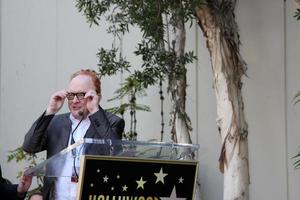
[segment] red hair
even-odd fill
[[[101,94],[101,84],[100,79],[98,75],[94,70],[88,69],[82,69],[76,72],[71,76],[71,80],[77,76],[80,75],[86,75],[90,77],[91,78],[96,90],[97,94]]]

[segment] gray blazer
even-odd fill
[[[24,151],[31,153],[35,153],[47,150],[47,158],[51,157],[62,150],[67,147],[70,135],[71,129],[71,121],[69,118],[70,113],[68,113],[57,115],[51,115],[45,116],[45,113],[37,119],[31,127],[25,136],[23,147]],[[125,123],[123,119],[111,113],[104,111],[100,106],[98,111],[89,117],[91,124],[86,133],[85,138],[108,139],[121,139],[124,129]]]
[[[35,153],[47,150],[47,158],[51,157],[67,147],[70,135],[71,129],[71,121],[69,117],[71,113],[67,113],[58,115],[51,115],[45,116],[45,112],[43,115],[38,118],[31,127],[25,136],[23,147],[24,151],[31,153]],[[91,124],[86,133],[84,138],[109,139],[121,139],[124,129],[125,123],[123,119],[111,113],[104,111],[99,105],[99,111],[90,116],[89,116]],[[45,200],[54,199],[53,195],[54,183],[55,178],[45,178],[44,182],[44,186],[42,190]],[[101,146],[102,147],[90,145],[88,149],[84,150],[86,154],[94,153],[92,154],[106,155],[110,153],[109,147]]]

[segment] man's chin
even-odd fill
[[[72,116],[76,118],[76,119],[80,119],[82,117],[83,113],[83,111],[79,110],[72,110],[71,112]]]

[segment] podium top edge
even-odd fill
[[[85,138],[77,142],[81,144],[85,143],[92,144],[100,144],[119,145],[141,145],[158,146],[163,147],[178,148],[182,147],[185,148],[191,148],[199,150],[200,146],[199,144],[177,143],[173,142],[164,142],[148,141],[144,141],[136,140],[138,141],[126,140],[121,140],[103,139]]]

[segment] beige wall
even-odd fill
[[[249,158],[251,182],[250,189],[251,199],[288,199],[287,186],[287,169],[286,134],[286,74],[284,52],[285,54],[284,33],[284,5],[282,1],[241,1],[239,7],[238,14],[241,33],[241,39],[243,44],[242,51],[245,59],[248,64],[248,78],[244,79],[245,87],[244,91],[246,108],[246,115],[249,125]]]
[[[250,188],[250,200],[266,199],[279,200],[298,200],[300,195],[300,172],[293,169],[291,158],[295,153],[300,142],[299,129],[300,105],[293,106],[292,98],[300,87],[300,81],[298,77],[300,73],[299,63],[300,35],[300,23],[293,18],[295,7],[293,1],[287,1],[285,6],[283,1],[265,0],[240,0],[236,11],[242,44],[241,49],[242,54],[248,65],[248,77],[244,78],[244,94],[246,118],[249,125],[249,155],[251,183]],[[52,92],[66,87],[69,76],[75,70],[92,66],[96,69],[97,60],[95,53],[99,47],[110,48],[113,38],[105,33],[105,23],[98,27],[89,28],[84,17],[76,10],[74,1],[34,0],[0,0],[1,25],[0,84],[1,89],[0,98],[0,162],[5,176],[16,181],[15,174],[25,165],[5,162],[8,151],[21,145],[25,132],[36,117],[45,109]],[[218,159],[220,148],[220,140],[215,123],[216,119],[216,111],[214,91],[212,87],[212,74],[209,57],[201,30],[197,27],[193,27],[188,33],[187,48],[195,51],[198,56],[198,62],[189,67],[188,75],[189,79],[188,100],[187,108],[193,123],[193,141],[201,146],[198,156],[200,165],[200,180],[203,200],[217,200],[222,199],[222,191],[223,179],[218,170]],[[158,89],[153,87],[148,93],[148,97],[141,99],[142,103],[151,105],[153,113],[138,113],[138,123],[139,139],[144,140],[155,138],[159,140],[159,104]],[[113,96],[114,88],[118,87],[120,76],[103,79],[104,107],[112,106],[105,101]],[[124,37],[123,51],[133,63],[138,63],[138,59],[129,54],[135,47],[134,40],[141,35],[136,31]],[[168,101],[166,101],[165,116],[169,111]]]
[[[300,141],[300,136],[299,132],[300,128],[300,104],[296,105],[292,104],[292,99],[299,90],[300,86],[300,78],[299,80],[300,69],[299,65],[300,61],[299,53],[300,45],[300,21],[296,21],[293,17],[295,10],[295,5],[293,1],[288,1],[286,7],[286,48],[286,88],[286,100],[287,104],[286,109],[287,116],[286,121],[287,147],[288,169],[288,190],[290,195],[290,199],[299,199],[300,193],[299,189],[300,185],[300,170],[294,170],[293,165],[292,167],[293,160],[288,158],[294,157],[295,153],[299,151]]]

